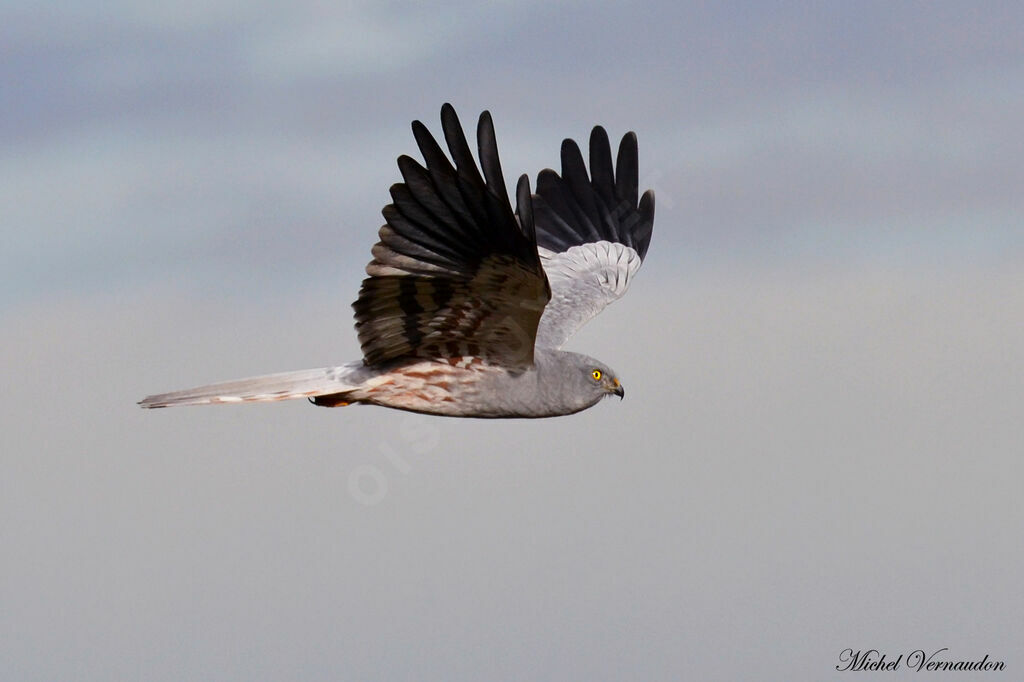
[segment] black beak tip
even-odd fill
[[[620,399],[621,401],[624,397],[625,393],[624,389],[621,385],[616,388],[614,392]]]

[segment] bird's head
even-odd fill
[[[567,351],[542,349],[536,356],[540,392],[548,402],[557,404],[561,414],[567,414],[591,407],[610,395],[624,396],[625,392],[616,372],[603,363],[589,356]]]
[[[600,391],[602,397],[607,397],[611,395],[617,395],[620,399],[624,398],[625,391],[620,381],[615,375],[613,371],[603,366],[597,366],[595,362],[595,366],[590,368],[589,373],[589,378],[596,390]]]
[[[603,398],[616,394],[620,399],[624,397],[625,392],[616,372],[604,364],[590,357],[578,354],[570,354],[574,356],[573,369],[573,376],[570,382],[574,384],[577,392],[588,397],[592,404]]]

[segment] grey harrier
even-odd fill
[[[357,332],[364,358],[360,361],[339,366],[269,375],[145,397],[141,407],[257,402],[307,398],[316,405],[331,407],[362,403],[445,416],[494,418],[559,416],[578,412],[613,394],[622,397],[625,390],[613,371],[593,358],[559,349],[577,329],[624,293],[647,251],[653,227],[654,197],[650,189],[639,198],[637,137],[631,131],[622,138],[614,167],[606,130],[596,126],[591,133],[589,175],[576,142],[566,139],[561,148],[562,175],[548,168],[538,173],[536,194],[531,195],[527,175],[519,178],[514,212],[506,191],[490,114],[481,114],[476,132],[482,177],[453,108],[446,103],[441,110],[442,129],[454,167],[423,123],[413,122],[412,129],[426,165],[404,155],[397,160],[404,182],[391,186],[392,203],[382,209],[385,220],[354,309]]]

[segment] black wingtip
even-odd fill
[[[635,247],[642,261],[645,258],[650,244],[652,235],[655,209],[655,195],[653,189],[648,189],[642,195],[639,202],[638,212],[640,217],[638,224],[634,227],[632,236]]]
[[[500,163],[495,132],[492,119],[490,113],[485,110],[480,115],[477,130],[478,153],[485,181],[488,187],[504,204],[508,204],[509,200]]]
[[[636,133],[630,131],[624,135],[620,143],[616,163],[616,187],[619,198],[636,207],[638,199],[639,170],[638,165],[638,145]]]
[[[653,222],[655,209],[655,194],[653,189],[647,189],[641,197],[639,207],[639,211],[643,220],[647,222]]]
[[[531,243],[536,243],[536,236],[531,189],[528,175],[524,174],[520,176],[517,185],[517,205],[516,212],[519,217],[520,226],[524,234]]]
[[[614,239],[613,232],[602,217],[602,212],[594,198],[591,180],[580,148],[574,140],[568,138],[562,141],[560,157],[562,168],[561,176],[577,200],[578,211],[576,215],[583,238],[595,242],[604,239]]]
[[[581,173],[584,180],[590,181],[586,174],[586,168],[583,159],[582,152],[575,140],[566,137],[562,142],[560,150],[560,158],[562,166],[562,174],[564,178],[569,172],[575,176]]]
[[[468,149],[462,127],[454,107],[450,103],[446,103],[442,106],[441,113],[442,130],[450,151],[455,157],[457,149],[461,153],[464,147],[467,153]],[[458,165],[459,158],[453,158]]]
[[[609,197],[614,195],[614,169],[612,163],[611,148],[608,134],[602,126],[595,126],[592,130],[589,143],[589,152],[591,175],[592,182],[599,193],[604,196]]]
[[[411,128],[413,132],[415,139],[419,140],[424,134],[429,135],[429,132],[426,126],[419,119],[411,121]]]
[[[480,176],[471,152],[462,126],[453,106],[447,103],[442,106],[441,115],[443,134],[456,168],[460,174],[464,175],[471,182],[475,184],[483,184],[483,180]]]
[[[591,163],[592,165],[596,157],[606,157],[610,166],[611,156],[611,147],[609,137],[607,132],[603,126],[597,125],[592,129],[589,141]]]
[[[620,243],[635,250],[641,259],[645,257],[653,229],[654,201],[653,192],[648,191],[640,199],[637,134],[631,131],[622,136],[613,162],[612,149],[606,129],[600,125],[592,127],[589,143],[589,174],[577,143],[568,138],[561,145],[561,174],[546,168],[538,174],[534,202],[536,226],[539,246],[561,252],[575,245],[603,240]]]

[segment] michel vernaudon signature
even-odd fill
[[[887,654],[876,649],[860,650],[855,651],[850,647],[839,653],[839,664],[835,667],[839,671],[891,671],[906,669],[919,672],[924,671],[1000,671],[1005,669],[1005,662],[990,660],[987,652],[981,660],[968,661],[964,660],[950,660],[944,655],[949,648],[938,649],[930,654],[921,649],[899,654],[894,658],[888,658]]]

